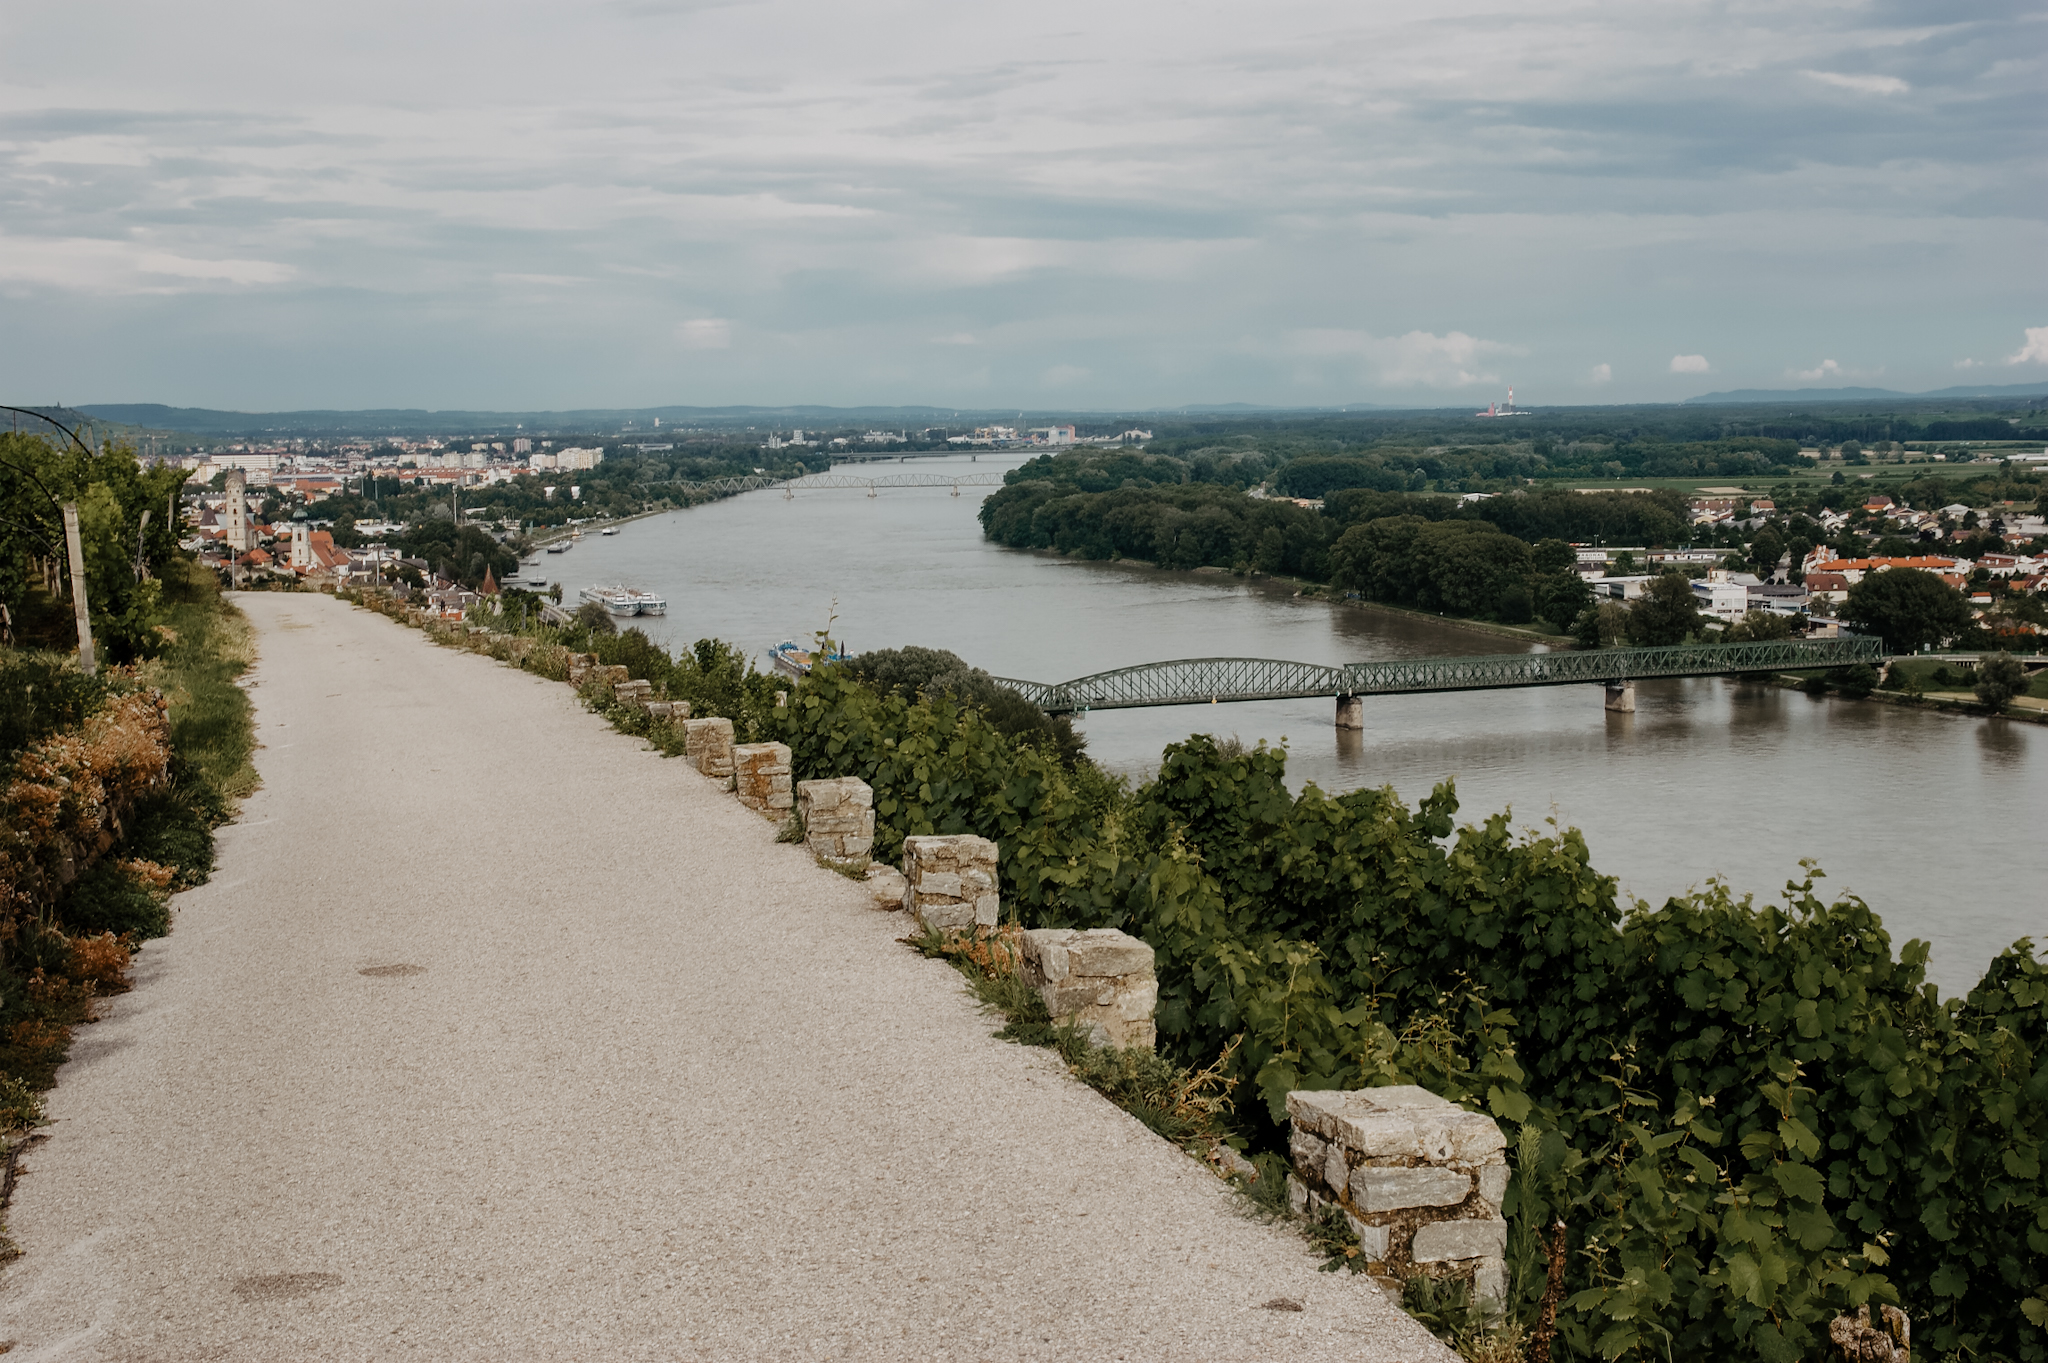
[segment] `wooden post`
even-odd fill
[[[76,503],[66,503],[61,506],[67,540],[73,599],[78,633],[80,667],[88,674],[96,673],[96,661],[88,608],[85,567],[80,533],[78,509]]]

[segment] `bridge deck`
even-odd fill
[[[1233,701],[1399,694],[1632,681],[1660,677],[1707,676],[1836,667],[1881,661],[1883,650],[1879,639],[1853,637],[1821,641],[1777,641],[1396,660],[1329,665],[1249,658],[1202,658],[1138,665],[1051,684],[999,678],[1050,713]]]

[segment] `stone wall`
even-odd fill
[[[1500,1209],[1508,1181],[1504,1138],[1496,1122],[1412,1085],[1352,1091],[1296,1091],[1288,1094],[1293,1172],[1288,1184],[1295,1210],[1312,1213],[1326,1203],[1338,1203],[1360,1238],[1370,1273],[1392,1285],[1417,1272],[1471,1282],[1479,1301],[1503,1300],[1506,1227]]]
[[[815,855],[833,861],[855,861],[868,857],[873,847],[874,826],[873,791],[865,782],[851,776],[797,783],[796,805],[805,833],[806,844]]]
[[[735,746],[731,751],[735,794],[742,804],[764,814],[774,815],[791,809],[793,805],[791,751],[787,745],[770,742]]]
[[[1116,929],[1038,929],[1020,934],[1025,981],[1038,990],[1055,1024],[1077,1023],[1086,1029],[1097,1046],[1153,1049],[1157,1040],[1153,1017],[1158,995],[1153,948],[1145,942]]]
[[[904,839],[903,872],[907,881],[902,906],[924,925],[944,931],[970,931],[977,927],[995,928],[1001,915],[997,882],[998,851],[994,841],[971,835],[943,836],[914,836]]]
[[[685,720],[685,758],[704,775],[724,779],[733,775],[733,727],[730,719],[718,717]]]

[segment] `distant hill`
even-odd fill
[[[1963,385],[1916,393],[1878,388],[1856,387],[1822,388],[1811,387],[1785,390],[1749,389],[1712,393],[1683,400],[1686,405],[1724,405],[1776,403],[1792,400],[1803,402],[1848,402],[1884,399],[1973,398],[2015,398],[2048,396],[2048,383],[2009,385]]]
[[[239,434],[284,436],[302,434],[354,435],[460,433],[513,429],[586,431],[631,423],[650,427],[657,418],[667,425],[731,424],[752,421],[804,424],[819,421],[963,421],[975,414],[927,406],[837,408],[818,405],[697,407],[679,406],[647,408],[517,412],[407,409],[320,410],[256,413],[150,404],[90,404],[75,408],[97,419],[155,430],[195,434]]]
[[[1273,407],[1242,403],[1084,412],[1077,410],[959,409],[920,405],[839,407],[820,405],[696,407],[692,406],[516,412],[469,410],[384,409],[247,412],[138,403],[87,404],[73,409],[105,422],[185,435],[270,437],[471,434],[520,430],[524,433],[612,431],[628,424],[650,431],[657,418],[667,427],[765,425],[806,427],[856,423],[970,426],[995,422],[1014,424],[1080,416],[1101,419],[1175,414],[1234,415],[1393,410],[1384,404],[1354,403],[1332,408]]]

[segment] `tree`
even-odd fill
[[[1841,617],[1867,632],[1881,636],[1891,651],[1905,654],[1963,633],[1973,622],[1968,606],[1961,594],[1933,574],[1917,569],[1897,568],[1868,574],[1850,589],[1841,608]]]
[[[1628,631],[1630,642],[1638,646],[1663,646],[1680,644],[1698,632],[1701,623],[1696,599],[1689,581],[1683,574],[1673,571],[1661,575],[1648,584],[1630,612]]]
[[[1786,544],[1773,530],[1766,528],[1757,532],[1750,543],[1749,560],[1760,576],[1768,580],[1775,575],[1780,558],[1786,553]]]
[[[1614,647],[1626,640],[1631,612],[1623,603],[1608,599],[1586,609],[1574,620],[1571,631],[1581,646],[1590,649]]]
[[[2028,680],[2020,663],[2010,653],[2000,652],[1983,659],[1978,668],[1974,690],[1978,700],[1997,713],[2015,696],[2026,692]]]
[[[1730,642],[1775,640],[1789,638],[1792,632],[1792,622],[1790,617],[1764,610],[1750,610],[1729,628],[1726,637]]]

